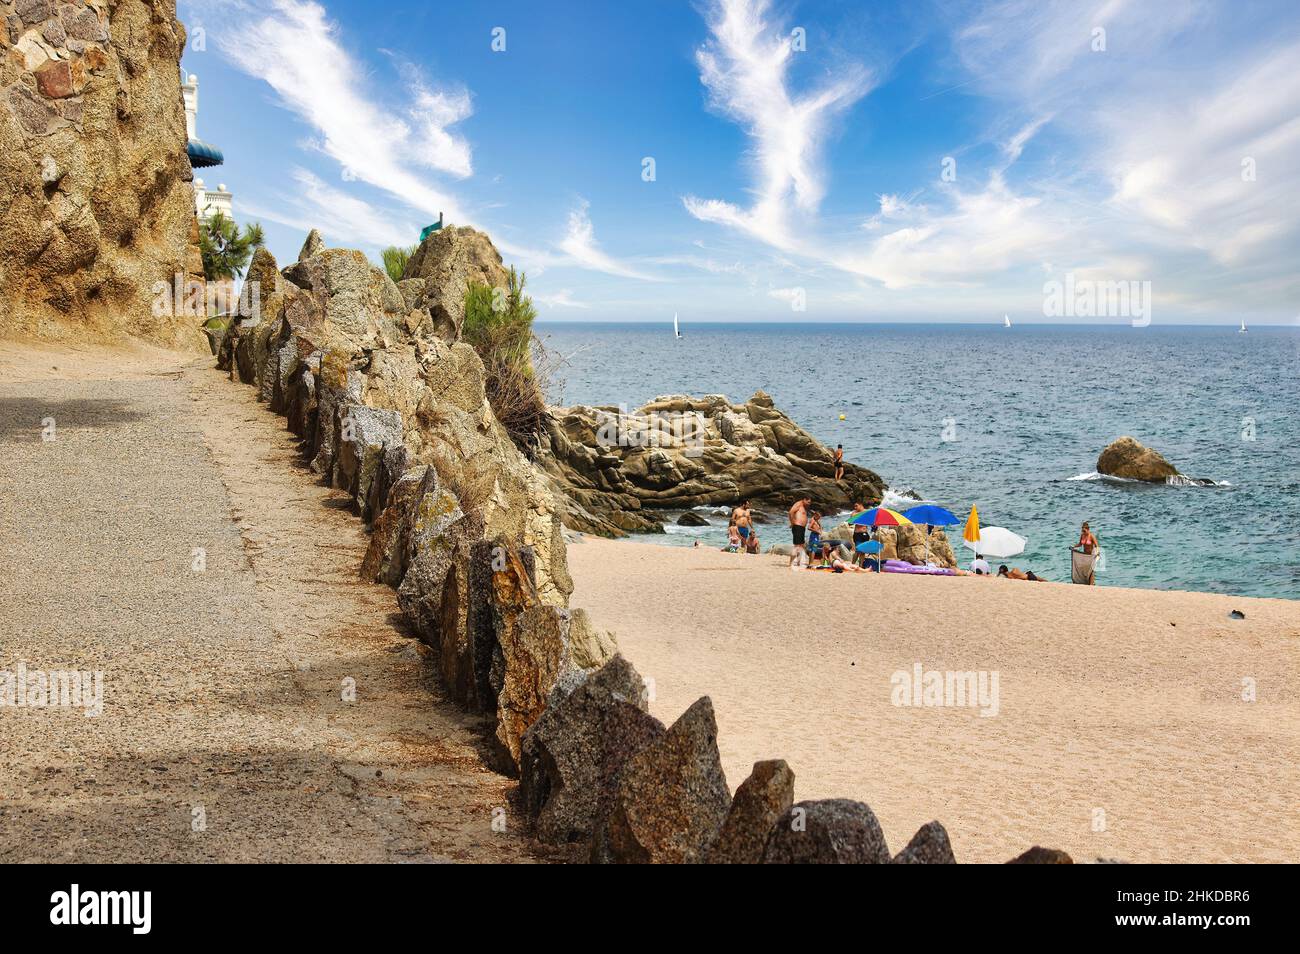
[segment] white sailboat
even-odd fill
[[[674,318],[673,322],[674,326],[674,332],[675,338],[680,339],[683,337],[679,329],[678,315],[674,312]]]
[[[1008,315],[1004,314],[1004,327],[1007,328],[1013,327]]]
[[[1239,333],[1247,333],[1248,330],[1244,319],[1242,319],[1239,331]]]

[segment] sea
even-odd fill
[[[1001,324],[683,323],[680,340],[665,323],[538,322],[535,331],[560,363],[549,397],[553,403],[639,406],[659,395],[723,393],[738,404],[761,388],[799,424],[828,446],[843,443],[848,460],[878,472],[890,486],[885,505],[902,510],[920,500],[940,504],[964,519],[976,504],[982,525],[1006,527],[1029,541],[1023,554],[1005,561],[1053,580],[1069,580],[1070,555],[1082,521],[1088,520],[1106,555],[1098,585],[1206,591],[1239,595],[1300,599],[1300,329],[1296,327],[1176,326]],[[1112,440],[1127,433],[1163,454],[1186,475],[1214,481],[1212,486],[1151,485],[1103,478],[1096,473],[1097,456]],[[723,545],[727,516],[705,511],[710,527],[668,526],[668,532],[637,537],[666,545]],[[964,560],[959,526],[949,536]],[[766,536],[785,543],[780,524]]]

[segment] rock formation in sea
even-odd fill
[[[202,348],[201,316],[185,315],[173,307],[155,308],[158,282],[169,288],[201,275],[179,65],[186,34],[176,19],[174,0],[85,0],[71,4],[44,0],[0,1],[0,254],[0,332],[100,340],[132,335],[175,347]]]
[[[808,494],[826,515],[850,509],[854,503],[879,504],[885,489],[883,479],[866,468],[846,463],[843,481],[835,481],[833,452],[775,407],[770,396],[759,390],[743,404],[731,404],[724,395],[659,397],[635,411],[581,405],[551,408],[537,458],[564,502],[563,520],[572,529],[609,536],[664,530],[660,510],[708,505],[732,507],[744,499],[785,512],[799,495]]]
[[[1132,437],[1126,435],[1115,440],[1103,450],[1098,459],[1096,469],[1102,475],[1152,483],[1210,486],[1217,484],[1213,479],[1186,477],[1159,452],[1142,444]]]

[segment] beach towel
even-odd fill
[[[1095,571],[1096,555],[1087,553],[1075,548],[1071,548],[1072,560],[1072,583],[1092,586],[1095,580]]]

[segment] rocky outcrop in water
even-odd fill
[[[202,315],[187,315],[170,299],[157,309],[159,282],[170,291],[190,278],[201,278],[201,261],[195,261],[196,222],[179,69],[186,33],[176,19],[174,0],[82,0],[72,3],[43,0],[0,1],[0,266],[0,332],[95,339],[141,336],[172,347],[203,348]]]
[[[218,367],[254,386],[302,439],[304,456],[322,479],[348,493],[374,532],[361,571],[366,578],[396,586],[398,603],[418,637],[437,649],[442,680],[458,703],[493,717],[498,768],[517,771],[524,733],[544,713],[552,688],[571,675],[603,664],[613,652],[609,636],[594,629],[586,615],[566,608],[573,584],[567,570],[560,518],[543,475],[517,451],[486,401],[483,363],[470,345],[438,334],[421,304],[410,306],[396,285],[358,251],[326,248],[313,232],[299,261],[278,272],[269,251],[258,249],[248,275],[262,287],[260,315],[235,319],[218,340]],[[430,239],[422,247],[420,261],[431,276],[455,272],[457,266],[440,264],[439,250],[453,255],[459,245]]]
[[[825,514],[848,510],[856,501],[870,505],[881,501],[885,482],[871,470],[848,463],[843,480],[835,482],[833,452],[775,408],[770,397],[759,391],[743,404],[732,404],[723,395],[661,397],[630,413],[613,407],[574,406],[551,409],[537,458],[565,503],[564,522],[572,529],[618,537],[627,532],[656,532],[664,529],[658,509],[684,509],[702,505],[733,506],[745,499],[783,511],[805,492]]]
[[[1099,473],[1110,476],[1163,484],[1169,478],[1178,475],[1179,471],[1158,452],[1143,445],[1131,436],[1122,436],[1106,447],[1098,458],[1096,468]]]
[[[1194,478],[1184,475],[1159,452],[1145,446],[1130,436],[1122,436],[1106,447],[1098,458],[1095,470],[1102,475],[1125,479],[1179,486],[1217,486],[1217,481],[1206,478]]]

